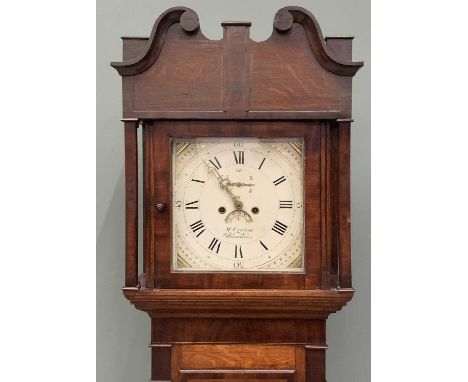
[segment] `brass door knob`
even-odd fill
[[[165,203],[157,203],[156,205],[156,209],[160,212],[161,212],[165,211],[166,205]]]

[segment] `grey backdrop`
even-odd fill
[[[124,180],[123,129],[121,121],[121,81],[116,71],[108,65],[110,61],[122,59],[122,36],[149,36],[155,19],[168,8],[180,5],[191,7],[198,13],[203,34],[212,39],[222,39],[221,21],[234,20],[252,21],[251,38],[257,41],[266,39],[272,32],[273,16],[279,8],[289,5],[300,5],[315,14],[325,36],[354,35],[353,60],[365,60],[365,66],[356,75],[353,82],[353,114],[351,166],[353,283],[357,292],[351,303],[340,312],[331,316],[328,321],[327,381],[332,382],[370,382],[370,0],[338,0],[290,1],[268,0],[258,1],[197,0],[193,1],[153,0],[97,0],[97,295],[97,382],[141,382],[150,380],[150,352],[147,346],[150,338],[150,320],[145,313],[135,310],[123,297],[120,290],[124,280]]]

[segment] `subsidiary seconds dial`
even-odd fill
[[[303,141],[298,139],[214,138],[198,138],[194,139],[175,139],[173,143],[173,271],[245,271],[267,272],[278,271],[297,272],[303,270]]]

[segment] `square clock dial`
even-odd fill
[[[304,264],[303,149],[304,143],[302,138],[174,138],[172,142],[172,222],[173,226],[172,271],[181,272],[304,272]]]

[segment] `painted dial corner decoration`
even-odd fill
[[[172,144],[172,209],[173,223],[172,271],[253,272],[304,272],[304,258],[303,157],[303,138],[280,138],[268,139],[246,138],[174,138]]]

